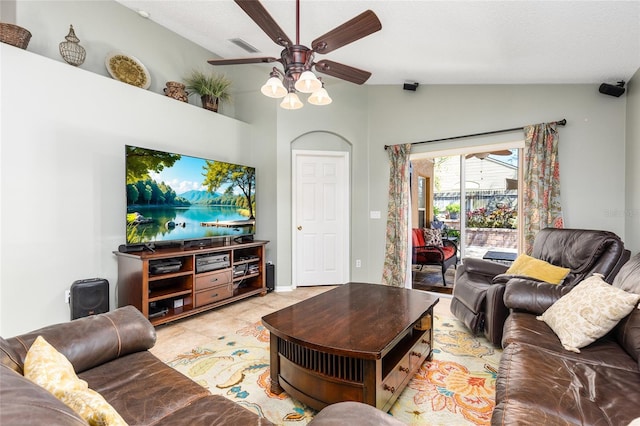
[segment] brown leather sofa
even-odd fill
[[[98,392],[107,400],[129,425],[213,425],[230,426],[273,425],[270,421],[255,414],[220,395],[213,395],[206,389],[162,362],[147,350],[155,345],[156,331],[137,309],[127,306],[108,313],[78,319],[70,322],[54,325],[8,339],[0,338],[0,425],[4,426],[49,424],[58,426],[87,424],[81,417],[47,391],[23,376],[23,365],[28,350],[39,335],[67,357],[79,377],[88,382],[90,388]],[[364,424],[398,426],[404,424],[374,407],[355,402],[346,402],[331,405],[322,410],[309,424],[327,426],[347,424],[356,419]]]
[[[272,425],[269,421],[219,395],[211,395],[208,390],[165,364],[148,351],[155,343],[156,336],[154,327],[135,308],[128,306],[111,312],[51,326],[12,338],[0,340],[0,425],[86,425],[82,418],[44,389],[23,377],[22,369],[28,349],[39,334],[69,359],[79,377],[88,382],[90,388],[100,393],[130,425],[252,425]]]
[[[491,421],[493,425],[626,425],[640,416],[640,309],[635,309],[607,335],[575,353],[564,349],[555,333],[542,321],[536,320],[536,316],[543,312],[570,289],[515,279],[506,288],[504,299],[506,306],[512,311],[505,322],[502,343],[504,350],[501,360],[496,385],[496,404]],[[640,253],[622,267],[612,285],[632,293],[640,294]]]
[[[531,256],[571,270],[561,285],[570,289],[583,279],[597,272],[605,276],[605,281],[611,283],[622,265],[629,259],[630,252],[624,248],[624,244],[618,236],[612,232],[596,230],[547,228],[538,232],[535,238]],[[504,322],[509,313],[504,304],[503,298],[506,284],[519,277],[505,274],[509,266],[480,259],[465,258],[463,264],[457,268],[452,301],[450,306],[451,312],[469,328],[475,335],[484,334],[494,345],[499,346],[501,342]],[[536,280],[529,278],[532,283]]]

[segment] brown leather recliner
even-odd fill
[[[620,238],[612,232],[596,230],[545,228],[536,235],[531,256],[571,270],[560,286],[571,288],[584,279],[594,273],[601,273],[610,284],[621,267],[630,258],[630,252],[624,249],[624,245]],[[503,301],[505,287],[512,278],[525,279],[535,282],[540,282],[531,278],[504,274],[509,266],[474,258],[465,258],[462,265],[457,269],[452,300],[450,306],[451,312],[469,328],[476,335],[483,333],[494,345],[500,345],[502,337],[502,329],[509,312]]]

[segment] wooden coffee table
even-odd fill
[[[361,283],[347,283],[326,292],[263,317],[262,322],[271,333],[270,352],[271,391],[277,394],[283,392],[317,410],[339,401],[360,401],[386,411],[391,407],[410,379],[431,354],[433,310],[439,299],[425,292],[381,285]]]

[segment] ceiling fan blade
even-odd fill
[[[507,156],[512,154],[512,151],[510,150],[498,150],[496,151],[491,151],[490,154],[492,155],[496,155]]]
[[[467,154],[464,159],[470,159],[468,158],[476,157],[480,159],[484,159],[488,157],[490,155],[497,155],[501,156],[510,155],[512,154],[511,150],[495,150],[497,151],[482,152]]]
[[[285,47],[293,45],[292,41],[289,38],[271,16],[259,1],[255,0],[234,0],[254,22],[277,44]]]
[[[316,53],[325,54],[374,33],[382,28],[380,21],[373,11],[368,10],[321,36],[312,42],[312,48]]]
[[[372,74],[370,72],[359,69],[329,60],[321,60],[315,64],[316,71],[338,78],[357,84],[364,84]]]
[[[272,57],[256,57],[252,58],[246,58],[224,59],[218,59],[208,60],[207,62],[212,65],[232,65],[241,64],[264,63],[269,63],[279,61],[279,59]]]

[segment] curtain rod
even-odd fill
[[[465,135],[431,140],[425,141],[415,142],[411,143],[412,146],[421,144],[444,141],[460,139],[464,138],[480,136],[503,133],[520,130],[523,130],[525,126],[520,127],[491,131]],[[562,126],[566,125],[567,121],[566,119],[563,119],[552,123]],[[384,148],[386,150],[391,146],[389,145],[385,145]]]

